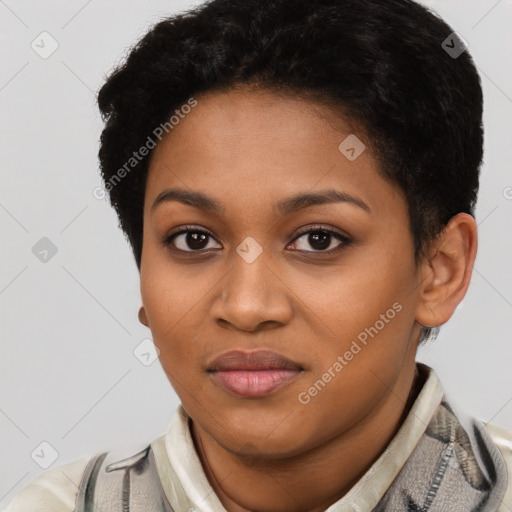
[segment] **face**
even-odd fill
[[[227,450],[239,454],[248,446],[257,446],[260,453],[288,456],[304,452],[352,428],[379,405],[385,395],[400,381],[405,365],[413,365],[419,329],[415,319],[418,278],[406,201],[398,188],[380,176],[367,139],[322,106],[271,93],[240,90],[197,95],[197,104],[153,150],[145,194],[143,249],[141,265],[141,292],[144,309],[163,367],[189,416]],[[238,378],[238,385],[246,385],[246,395],[227,389],[209,368],[217,357],[231,350],[250,352],[260,349],[274,350],[295,363],[302,371],[273,373],[270,379],[282,383],[267,393],[253,395],[246,376]],[[301,201],[291,199],[304,195],[312,196]],[[353,135],[367,146],[359,146]],[[178,188],[182,194],[168,192]]]

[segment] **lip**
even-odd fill
[[[258,350],[250,352],[235,350],[223,354],[213,361],[207,371],[218,385],[230,393],[238,397],[251,398],[260,398],[274,393],[294,380],[300,375],[303,369],[299,364],[272,350]]]
[[[281,354],[272,350],[263,349],[253,351],[233,350],[223,353],[212,362],[208,367],[208,371],[226,371],[249,370],[290,370],[295,371],[304,369],[299,364],[287,358]]]

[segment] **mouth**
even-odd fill
[[[260,350],[252,352],[246,352],[238,350],[225,353],[219,357],[208,367],[207,372],[222,389],[232,395],[245,398],[260,398],[274,393],[299,377],[304,370],[299,364],[274,351],[268,350]]]

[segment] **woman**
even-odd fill
[[[474,217],[482,152],[482,94],[477,72],[463,42],[448,25],[418,4],[407,0],[214,0],[156,24],[131,51],[126,61],[110,75],[97,98],[105,123],[99,155],[105,187],[133,251],[140,272],[142,303],[138,319],[150,328],[164,370],[181,401],[167,432],[134,456],[119,461],[106,452],[45,472],[15,498],[7,510],[243,511],[505,511],[511,509],[511,433],[459,413],[450,404],[433,369],[415,361],[417,346],[449,320],[468,289],[477,249],[477,228]]]

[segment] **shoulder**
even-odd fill
[[[45,471],[19,492],[2,512],[58,512],[128,510],[130,504],[137,505],[136,509],[169,512],[173,510],[161,482],[153,449],[154,442],[142,450],[126,458],[126,447],[112,449]],[[120,459],[120,452],[125,453]]]
[[[501,453],[504,459],[506,465],[508,478],[508,484],[505,492],[505,496],[502,504],[504,506],[503,510],[512,510],[512,432],[491,424],[489,423],[484,423],[484,424],[494,443]]]
[[[28,512],[37,510],[39,512],[73,512],[75,509],[75,503],[81,478],[91,457],[86,457],[79,460],[44,471],[18,493],[2,512]]]
[[[507,448],[510,452],[512,449],[512,431],[509,431],[497,426],[490,423],[483,423],[496,443],[500,444]]]
[[[491,424],[489,423],[484,423],[484,424],[492,439],[494,443],[499,449],[503,456],[507,465],[507,468],[510,472],[512,468],[512,432]]]

